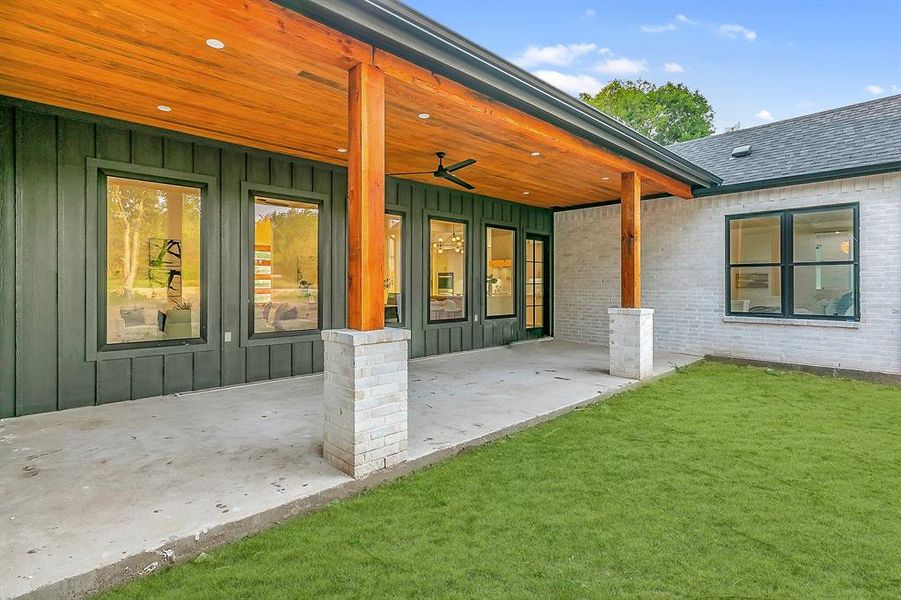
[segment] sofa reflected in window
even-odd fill
[[[290,331],[316,330],[319,325],[318,245],[319,209],[315,204],[291,200],[256,196],[254,200],[255,221],[254,225],[253,326],[253,333],[276,333]]]

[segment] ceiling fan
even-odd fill
[[[443,160],[446,155],[446,152],[436,152],[439,162],[436,170],[432,171],[410,172],[390,173],[387,175],[410,175],[431,174],[436,177],[444,178],[469,190],[475,189],[474,186],[452,174],[453,172],[476,163],[475,159],[470,158],[448,166],[443,166]]]

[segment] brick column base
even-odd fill
[[[324,378],[325,420],[323,451],[324,458],[344,472],[357,478],[405,461],[407,456],[408,412],[407,408],[408,390],[407,370],[409,330],[396,328],[386,328],[374,331],[338,330],[326,330],[321,333],[324,344]]]
[[[653,309],[639,308],[608,308],[610,327],[609,349],[610,359],[610,375],[639,380],[651,376],[653,372]]]

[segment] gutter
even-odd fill
[[[901,171],[901,160],[893,162],[860,166],[817,172],[786,176],[775,178],[723,185],[712,188],[695,190],[695,197],[701,197],[712,196],[779,187],[855,177]]]
[[[720,178],[637,133],[633,130],[550,85],[396,0],[274,0],[276,3],[453,80],[474,90],[598,145],[698,188],[705,188],[722,183]]]

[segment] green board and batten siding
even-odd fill
[[[243,265],[241,239],[250,206],[241,189],[255,184],[315,193],[322,199],[321,255],[322,323],[325,328],[343,327],[346,313],[345,284],[346,171],[341,167],[302,160],[17,101],[0,99],[0,416],[14,416],[322,371],[322,343],[315,334],[245,346],[241,341],[241,318],[248,301],[241,292],[242,277],[249,276],[249,265]],[[101,243],[89,216],[86,177],[89,157],[212,177],[217,181],[215,197],[204,203],[204,218],[215,222],[213,239],[205,241],[207,268],[212,269],[213,288],[206,291],[209,333],[218,338],[204,351],[165,350],[157,354],[88,361],[85,348],[88,311],[95,311],[96,292],[88,287],[88,261]],[[526,233],[552,236],[552,212],[422,184],[388,180],[387,206],[404,215],[404,290],[410,290],[403,322],[412,329],[411,356],[417,357],[498,345],[528,337],[521,320],[524,291],[519,290],[517,319],[484,320],[484,225],[508,225],[517,228],[518,281],[524,281],[523,250]],[[468,221],[468,321],[437,325],[427,323],[427,220],[429,215],[459,218]],[[222,332],[232,332],[232,342],[222,343]]]

